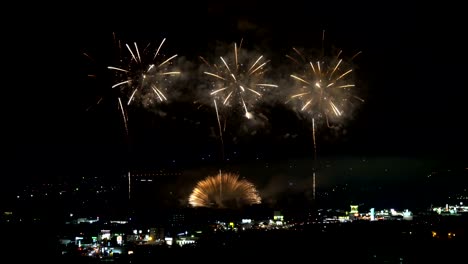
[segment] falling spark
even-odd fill
[[[219,130],[220,141],[221,141],[222,158],[224,161],[224,143],[222,130],[221,125],[220,116],[219,118],[219,113],[217,105],[216,99],[213,99],[217,118],[217,119]]]
[[[278,85],[270,84],[256,84],[256,86],[271,87],[276,87],[277,89]]]
[[[214,91],[209,94],[212,95],[213,95],[226,89],[227,89],[229,88],[225,87]]]
[[[156,59],[157,55],[158,55],[159,51],[166,39],[167,38],[164,38],[157,49],[153,58],[153,60]]]
[[[160,67],[165,64],[172,60],[173,59],[179,55],[176,55],[178,54],[174,55],[166,60],[167,61],[162,62],[158,67]]]
[[[133,59],[136,61],[137,61],[133,52],[127,43],[126,46],[127,48],[131,54]]]
[[[363,52],[361,51],[358,52],[354,55],[351,57],[351,61],[352,60],[360,54]]]
[[[314,160],[316,160],[317,155],[316,138],[315,122],[315,118],[312,118],[312,131],[314,151]]]
[[[294,75],[290,75],[291,77],[305,83],[310,85],[310,83],[301,78]]]
[[[169,72],[161,73],[161,75],[177,75],[182,73],[178,71],[173,71],[175,72]]]
[[[121,110],[122,116],[124,123],[125,130],[127,135],[128,135],[128,131],[127,120],[125,113],[125,111],[123,107],[122,102],[119,96],[118,98],[118,102]]]
[[[365,102],[365,100],[357,96],[353,96],[354,98],[362,102]]]
[[[130,104],[137,90],[136,88],[132,93],[127,103],[127,105],[131,105]]]
[[[216,74],[208,72],[204,72],[205,74],[216,77],[217,78],[224,80],[226,80],[226,79]]]
[[[113,85],[112,88],[114,88],[124,84],[129,83],[132,81],[130,80],[126,80],[128,81],[123,81],[119,83]]]
[[[129,71],[120,68],[109,66],[108,69],[120,71],[127,72]]]
[[[136,49],[139,61],[141,64],[141,59],[137,44],[138,43],[134,42],[135,48]]]

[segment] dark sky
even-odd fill
[[[323,157],[337,156],[356,157],[389,157],[467,161],[466,96],[464,31],[456,7],[417,6],[398,4],[376,6],[315,3],[307,1],[289,1],[265,4],[254,1],[235,1],[228,3],[213,1],[200,4],[165,3],[152,6],[132,5],[95,9],[91,6],[65,9],[61,12],[44,11],[26,18],[22,24],[7,30],[3,51],[7,72],[4,76],[3,122],[5,174],[11,175],[12,181],[82,175],[87,173],[104,174],[128,168],[166,166],[174,160],[192,166],[208,155],[219,156],[219,141],[211,136],[213,128],[217,129],[213,109],[206,108],[196,111],[188,97],[162,108],[168,115],[162,119],[154,109],[130,109],[130,137],[125,137],[114,94],[109,92],[111,83],[101,75],[95,83],[85,77],[91,71],[101,72],[111,59],[112,31],[121,39],[130,42],[158,42],[167,37],[167,52],[181,54],[190,72],[196,70],[199,64],[198,55],[213,56],[213,48],[218,41],[229,44],[244,38],[246,45],[264,51],[272,60],[272,65],[280,66],[291,47],[320,48],[321,31],[326,29],[326,45],[335,45],[348,54],[363,52],[356,60],[357,93],[366,100],[344,126],[337,134],[322,128],[318,134],[319,154]],[[299,120],[282,105],[274,106],[265,107],[269,121],[265,129],[259,129],[256,137],[233,129],[226,142],[226,153],[240,161],[254,160],[258,157],[269,160],[301,159],[313,155],[309,123]],[[188,94],[195,94],[192,89],[193,73],[181,89]],[[93,65],[83,57],[82,52],[90,53],[97,60]],[[100,96],[104,96],[102,103],[86,111]],[[285,137],[286,133],[297,137]]]

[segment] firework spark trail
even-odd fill
[[[83,51],[83,55],[89,59],[91,61],[95,62],[95,61],[88,53],[84,52]]]
[[[218,109],[216,101],[216,99],[214,99],[214,104],[217,118],[219,130],[221,144],[222,152],[222,160],[224,160],[224,151],[225,153],[224,147],[224,143],[222,130],[221,125]]]
[[[239,179],[239,174],[225,173],[221,173],[221,171],[215,176],[210,176],[198,182],[189,197],[189,202],[192,207],[217,207],[221,208],[232,207],[237,207],[243,205],[261,204],[261,199],[258,192],[252,183],[244,179]]]
[[[157,49],[153,58],[153,60],[156,59],[157,55],[158,55],[159,51],[166,39],[167,38],[164,38]]]
[[[124,108],[123,107],[122,102],[120,98],[121,97],[118,97],[118,101],[120,110],[121,110],[122,116],[124,123],[125,130],[127,135],[128,135],[128,131],[127,120]]]
[[[312,133],[314,152],[314,157],[313,164],[314,162],[313,173],[313,200],[317,199],[316,198],[316,171],[317,153],[316,135],[315,124],[315,119],[316,118],[312,117]]]
[[[314,160],[316,160],[317,156],[316,138],[315,121],[315,120],[316,119],[312,118],[312,133],[314,149]]]

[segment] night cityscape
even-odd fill
[[[281,261],[387,263],[465,262],[464,250],[468,241],[468,136],[464,71],[466,42],[458,7],[445,5],[420,7],[412,4],[372,7],[365,4],[296,1],[268,3],[244,0],[233,2],[154,3],[150,6],[131,4],[100,10],[87,6],[77,7],[74,13],[45,11],[25,18],[25,23],[4,31],[7,74],[4,83],[4,110],[2,155],[1,224],[5,244],[3,257],[8,262],[47,261],[61,263],[146,263],[162,261],[181,262]]]

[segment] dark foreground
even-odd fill
[[[3,241],[8,246],[3,248],[3,258],[13,263],[25,263],[43,261],[58,263],[97,263],[106,262],[121,263],[194,262],[215,263],[287,262],[296,263],[300,262],[317,263],[344,261],[355,263],[417,263],[432,262],[443,263],[464,260],[467,242],[463,229],[459,229],[457,238],[443,235],[451,230],[436,229],[438,236],[434,237],[430,226],[419,227],[409,223],[364,223],[362,224],[345,224],[313,225],[296,230],[245,231],[240,233],[227,232],[205,237],[199,241],[196,246],[186,248],[182,247],[140,246],[136,247],[132,255],[123,254],[111,259],[97,259],[72,255],[61,255],[57,242],[53,226],[36,225],[22,226],[3,226]]]

